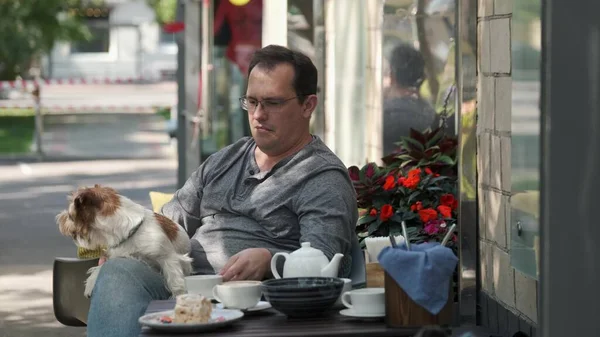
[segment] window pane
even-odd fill
[[[403,137],[409,136],[410,128],[420,131],[438,126],[443,118],[446,122],[448,132],[454,135],[454,98],[453,94],[454,82],[454,10],[453,1],[421,1],[386,1],[384,7],[383,36],[383,91],[383,150],[385,155],[392,153],[396,148],[395,143]]]
[[[540,160],[540,111],[539,107],[540,89],[541,41],[541,9],[540,0],[514,0],[514,9],[512,23],[512,113],[511,132],[512,136],[511,153],[511,178],[512,182],[511,201],[511,231],[510,235],[511,243],[510,250],[512,267],[532,277],[537,278],[538,270],[537,255],[539,247],[539,182]]]
[[[108,17],[105,18],[95,19],[87,19],[86,25],[87,25],[92,37],[89,41],[79,41],[71,44],[71,53],[105,53],[109,52],[110,38],[110,30],[108,21]]]

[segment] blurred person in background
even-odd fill
[[[429,103],[420,96],[420,89],[425,79],[425,62],[421,53],[408,44],[400,44],[393,49],[389,60],[390,76],[390,86],[383,103],[383,149],[385,155],[392,153],[397,147],[394,143],[400,141],[401,137],[409,136],[410,128],[421,131],[433,126],[436,119],[436,112]]]

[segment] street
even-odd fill
[[[148,192],[152,190],[170,192],[175,190],[177,165],[174,146],[160,129],[163,121],[153,119],[156,115],[127,115],[127,122],[119,121],[99,123],[58,123],[54,126],[46,125],[45,143],[53,156],[41,162],[30,159],[0,159],[0,304],[0,337],[59,336],[68,337],[85,335],[85,328],[64,327],[55,320],[52,305],[52,265],[55,256],[74,257],[77,250],[72,241],[59,233],[54,217],[67,206],[66,194],[79,186],[90,186],[97,183],[114,187],[122,194],[150,208]]]

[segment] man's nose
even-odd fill
[[[259,102],[253,112],[253,118],[257,120],[265,120],[267,116],[267,115],[264,110],[263,105],[260,103]]]

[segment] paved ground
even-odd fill
[[[103,158],[158,158],[169,156],[173,150],[172,145],[166,131],[166,122],[162,117],[155,114],[143,114],[105,113],[101,114],[78,114],[48,115],[44,116],[43,151],[47,156],[53,158],[66,156],[71,157],[96,159]]]
[[[43,86],[41,90],[42,107],[55,110],[56,107],[62,107],[62,111],[66,111],[70,107],[86,109],[86,111],[80,110],[76,112],[84,112],[93,111],[96,106],[104,109],[117,108],[111,109],[118,113],[120,108],[126,107],[129,109],[141,107],[166,106],[171,106],[177,102],[177,87],[176,82],[161,82],[145,84],[99,84],[73,85],[67,84],[59,85],[55,84]],[[11,90],[10,99],[0,100],[0,107],[33,106],[32,96],[25,90]]]
[[[52,266],[54,256],[75,256],[75,248],[71,240],[61,236],[54,221],[54,216],[66,206],[66,194],[78,186],[99,183],[115,187],[123,194],[149,207],[148,191],[153,190],[172,192],[175,188],[177,164],[173,149],[166,136],[159,131],[162,121],[140,115],[130,115],[123,119],[111,119],[107,115],[97,123],[62,123],[46,125],[46,133],[48,150],[53,157],[45,161],[0,159],[0,337],[59,336],[85,336],[85,329],[64,327],[54,320],[51,298]],[[68,158],[83,156],[92,160],[73,160]]]

